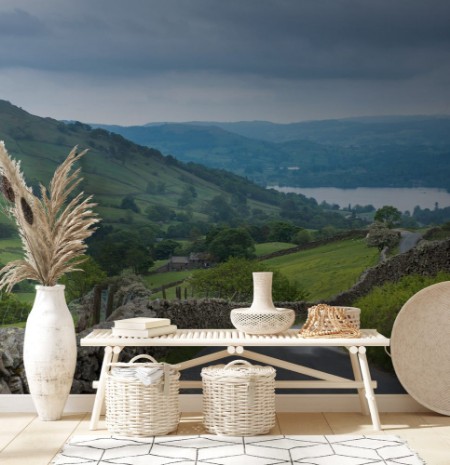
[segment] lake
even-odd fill
[[[337,204],[341,207],[345,207],[359,205],[363,206],[368,205],[372,205],[377,209],[386,205],[390,205],[395,207],[402,212],[408,211],[412,213],[415,207],[434,209],[437,201],[439,208],[450,207],[450,193],[444,189],[432,188],[365,188],[345,189],[329,187],[309,188],[304,188],[269,186],[276,190],[287,193],[297,193],[302,194],[309,198],[314,198],[319,204],[324,201],[330,204]]]

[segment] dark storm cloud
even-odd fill
[[[15,9],[6,11],[0,11],[0,37],[4,38],[9,37],[33,37],[45,34],[45,26],[38,18],[20,9],[16,8]]]
[[[130,124],[158,121],[265,119],[281,122],[364,115],[397,114],[448,114],[450,110],[450,0],[38,0],[0,0],[0,96],[37,114],[64,119]]]
[[[59,70],[103,76],[143,75],[165,72],[188,72],[197,71],[236,75],[252,74],[270,78],[305,79],[317,78],[360,79],[393,79],[408,78],[437,70],[450,59],[450,3],[446,0],[211,0],[117,1],[109,0],[62,2],[26,2],[18,0],[18,8],[0,6],[0,67],[20,66],[26,68]]]

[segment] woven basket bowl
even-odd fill
[[[276,334],[288,330],[293,324],[295,320],[295,312],[291,309],[277,308],[272,311],[259,311],[248,308],[239,308],[231,311],[230,316],[232,324],[235,328],[248,334],[259,335],[267,335]]]
[[[359,308],[353,307],[337,306],[333,308],[344,309],[345,317],[348,322],[356,329],[360,329],[360,315],[361,311]],[[324,330],[333,329],[333,326],[329,324],[329,321],[326,317],[324,320],[324,327],[319,329]],[[308,315],[310,311],[308,308]]]

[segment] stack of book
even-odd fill
[[[116,320],[112,329],[112,333],[114,336],[129,337],[135,337],[146,338],[164,335],[173,333],[177,330],[177,326],[172,324],[169,318],[157,318],[137,317],[120,320]]]

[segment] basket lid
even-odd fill
[[[253,376],[271,376],[275,377],[276,371],[272,366],[253,365],[245,360],[235,360],[225,365],[221,364],[212,366],[204,367],[201,372],[201,376],[205,376],[219,378],[225,378],[229,377],[234,378],[240,378],[244,379]]]

